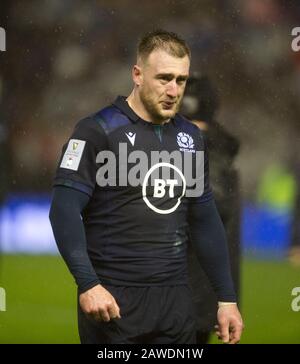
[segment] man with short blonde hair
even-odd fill
[[[226,342],[234,343],[239,341],[242,329],[242,321],[235,302],[236,298],[230,273],[224,230],[215,206],[209,185],[207,153],[200,130],[177,113],[184,93],[185,85],[189,75],[190,53],[185,43],[176,34],[164,31],[155,31],[143,37],[139,44],[137,61],[132,70],[134,88],[128,97],[119,96],[113,104],[80,121],[64,148],[56,176],[50,218],[58,247],[78,285],[78,320],[81,343],[123,343],[182,344],[195,343],[195,315],[187,278],[186,256],[187,232],[188,224],[192,242],[195,246],[199,258],[217,293],[220,304],[218,315],[220,325],[218,334]],[[187,182],[195,175],[200,176],[201,187],[194,198],[189,193],[194,193],[194,185]],[[176,154],[181,163],[177,164],[172,160],[163,158]],[[160,154],[159,160],[153,160],[153,153]]]

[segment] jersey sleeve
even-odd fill
[[[91,116],[78,122],[71,136],[62,149],[62,153],[58,165],[54,181],[54,186],[65,186],[70,187],[85,193],[91,196],[95,187],[96,181],[96,175],[98,167],[96,162],[96,158],[99,151],[107,149],[107,139],[104,130]]]

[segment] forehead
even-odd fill
[[[187,55],[182,58],[177,57],[173,56],[162,50],[154,50],[148,57],[146,64],[147,69],[155,74],[167,73],[169,74],[171,73],[177,75],[188,75],[189,73],[190,60]]]

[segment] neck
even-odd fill
[[[127,98],[126,100],[128,103],[131,109],[142,119],[148,122],[150,122],[156,124],[164,124],[170,121],[168,120],[160,120],[156,119],[150,114],[148,112],[144,106],[139,94],[136,89],[135,87]]]

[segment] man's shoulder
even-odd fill
[[[128,117],[121,112],[122,111],[112,104],[101,109],[89,115],[78,121],[75,127],[77,129],[84,130],[92,130],[98,132],[102,134],[109,134],[113,130],[123,125],[130,123]]]
[[[203,132],[194,124],[188,119],[182,115],[180,114],[176,114],[175,117],[176,122],[179,128],[183,129],[181,130],[189,134],[193,134],[199,136],[200,136],[201,139],[203,139]]]

